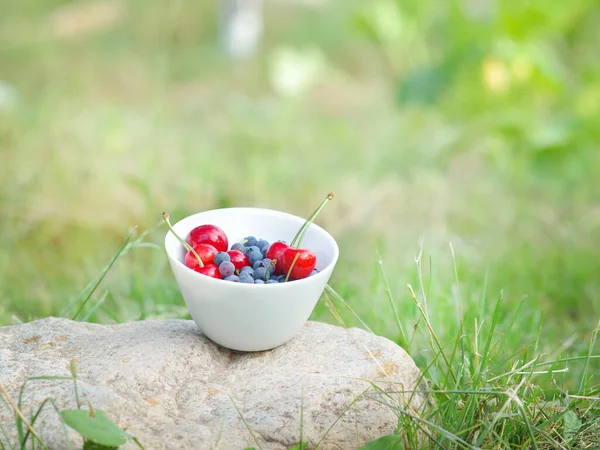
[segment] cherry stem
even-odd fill
[[[264,281],[268,281],[269,280],[270,272],[270,268],[275,267],[276,263],[277,263],[277,259],[272,259],[268,267],[266,268],[266,272],[265,276],[266,280]]]
[[[289,269],[284,282],[287,282],[290,277],[292,271],[295,264],[299,257],[300,253],[299,251],[298,251],[295,256]]]
[[[181,242],[185,249],[192,252],[196,258],[200,267],[204,267],[204,265],[201,259],[195,250],[176,233],[172,227],[169,218],[169,214],[165,211],[163,211],[162,215],[163,219],[166,223],[169,229],[177,239]]]
[[[317,216],[327,203],[332,200],[334,196],[333,192],[330,192],[319,206],[313,213],[305,222],[302,227],[301,227],[292,241],[290,245],[292,247],[297,246],[295,247],[299,248],[309,227],[314,221]]]

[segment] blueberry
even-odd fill
[[[247,246],[247,252],[248,254],[253,251],[261,252],[260,251],[260,249],[256,246]]]
[[[214,258],[214,264],[218,266],[223,262],[226,261],[230,261],[230,255],[229,255],[225,252],[220,252],[216,254]]]
[[[308,277],[313,276],[319,273],[319,271],[315,268],[309,275],[310,276]]]
[[[239,280],[240,283],[254,284],[254,279],[247,273],[243,273],[245,274],[240,275]]]
[[[278,278],[279,282],[285,282],[286,276],[286,274],[281,274],[283,275],[279,275]]]
[[[259,251],[249,251],[247,255],[248,255],[249,261],[252,266],[254,266],[254,263],[263,259],[263,256],[261,252]]]
[[[257,239],[253,236],[249,236],[244,238],[245,244],[248,247],[255,246],[257,242]]]
[[[219,270],[220,274],[224,277],[227,277],[233,275],[235,271],[235,267],[234,264],[229,261],[223,261],[219,266]]]
[[[253,269],[255,270],[260,267],[264,267],[265,268],[269,267],[271,260],[267,258],[264,258],[264,259],[257,261],[253,264]],[[270,273],[272,273],[274,269],[274,267],[272,271],[270,268]]]
[[[255,273],[255,278],[258,279],[264,280],[266,275],[266,268],[262,267],[260,267],[256,269],[254,273]]]
[[[246,253],[246,248],[243,244],[239,243],[234,243],[231,248],[231,250],[238,250],[242,252],[242,253]]]
[[[260,251],[265,255],[266,255],[270,247],[270,245],[268,244],[266,245],[265,245],[261,247],[260,246]]]
[[[245,266],[240,269],[240,275],[246,273],[252,277],[254,276],[254,270],[249,266]]]
[[[239,277],[235,275],[231,275],[229,276],[224,278],[225,281],[238,282],[239,282]]]
[[[266,284],[277,284],[280,282],[274,279],[270,279],[268,280],[267,280]]]
[[[260,239],[255,245],[261,249],[262,252],[262,248],[269,245],[269,242],[263,239]]]
[[[265,282],[261,279],[257,279],[253,282],[256,284],[265,284]]]

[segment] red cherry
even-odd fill
[[[227,253],[230,257],[231,262],[234,264],[236,270],[240,270],[242,267],[250,265],[247,255],[242,252],[238,250],[229,250],[231,251],[227,251]]]
[[[271,260],[276,259],[277,261],[275,268],[275,274],[283,274],[288,272],[284,272],[282,256],[284,251],[290,247],[286,243],[281,241],[278,241],[271,244],[265,256]]]
[[[186,242],[191,246],[194,247],[199,244],[205,243],[213,246],[220,252],[225,252],[228,248],[228,240],[224,231],[220,228],[214,225],[202,225],[193,229],[186,238]]]
[[[287,274],[297,254],[299,255],[291,271],[290,278],[295,279],[300,279],[308,277],[315,267],[316,263],[316,255],[311,251],[307,249],[300,249],[292,247],[289,247],[283,251],[282,262],[284,273]]]
[[[193,247],[196,252],[204,265],[209,265],[213,263],[214,257],[217,253],[217,249],[213,246],[209,244],[199,244]],[[190,251],[188,251],[185,257],[184,263],[188,267],[194,270],[200,269],[196,256]]]
[[[217,266],[214,264],[208,264],[201,268],[199,267],[194,271],[198,271],[197,272],[210,277],[218,279],[222,279],[222,278]]]

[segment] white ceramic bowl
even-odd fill
[[[202,332],[210,339],[226,348],[242,351],[260,351],[274,348],[288,341],[298,333],[308,319],[320,297],[333,271],[339,255],[338,245],[332,236],[319,226],[313,224],[309,228],[301,247],[310,249],[316,254],[319,273],[308,278],[280,284],[257,285],[229,282],[202,275],[186,267],[183,262],[186,250],[170,231],[166,233],[165,246],[172,270],[191,315]],[[174,225],[174,230],[184,239],[193,228],[205,224],[213,224],[223,229],[229,240],[229,247],[249,235],[272,242],[283,240],[289,243],[306,220],[280,211],[255,208],[226,208],[199,213],[185,218]]]

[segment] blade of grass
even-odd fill
[[[555,448],[563,450],[569,450],[559,442],[552,437],[551,435],[540,429],[534,426],[533,429],[539,434],[546,438],[554,447]]]
[[[446,364],[448,371],[451,375],[455,384],[457,382],[457,378],[451,365],[446,355],[443,351],[443,347],[429,320],[428,315],[424,311],[421,305],[417,299],[414,291],[411,285],[407,284],[412,297],[416,304],[418,309],[422,316],[429,331],[432,351],[434,348],[434,340],[437,345],[439,350],[442,352],[442,356]]]
[[[501,417],[504,412],[509,406],[513,402],[514,398],[509,395],[509,391],[505,391],[504,393],[507,398],[505,402],[493,419],[479,436],[475,444],[478,447],[480,447],[489,433],[493,431],[496,424]],[[526,381],[523,379],[517,386],[514,390],[518,391],[524,383]]]
[[[69,368],[71,373],[74,386],[74,391],[76,400],[77,408],[80,409],[82,404],[80,401],[77,384],[77,372],[76,361],[77,360],[73,359],[70,361]]]
[[[233,398],[229,393],[225,393],[230,399],[240,418],[249,432],[259,449],[262,450],[262,448],[258,440],[238,407]]]
[[[86,314],[81,320],[81,321],[86,322],[102,305],[106,299],[108,295],[108,291],[106,289],[100,298],[89,310]]]
[[[137,437],[133,436],[132,438],[131,436],[132,441],[142,450],[145,450],[145,448],[141,443]]]
[[[104,268],[96,282],[88,293],[85,297],[82,303],[71,319],[76,320],[78,316],[104,279],[110,270],[120,257],[125,254],[128,249],[128,245],[134,235],[136,231],[137,227],[134,227],[120,248],[110,261],[108,265]]]
[[[577,393],[581,395],[585,393],[585,391],[590,360],[597,336],[597,335],[600,330],[600,321],[597,326],[593,331],[589,343],[587,356],[585,360],[584,367],[579,386]]]
[[[491,344],[496,331],[496,329],[499,319],[503,297],[503,292],[501,291],[496,303],[492,317],[491,324],[482,356],[481,364],[476,378],[480,379],[484,372],[487,366],[487,363],[489,359]]]
[[[511,377],[511,376],[519,373],[524,371],[527,368],[531,366],[535,366],[535,362],[543,355],[538,355],[538,356],[526,363],[519,367],[520,368],[515,368],[507,372],[498,375],[487,380],[488,383],[495,381],[504,377]]]
[[[14,402],[10,396],[4,385],[0,382],[0,391],[5,397],[8,402],[16,415],[20,418],[22,422],[28,430],[30,430],[32,435],[37,439],[44,448],[46,447],[43,441],[39,435],[28,422],[26,418],[22,412]],[[19,437],[21,441],[21,436],[19,436]]]
[[[68,315],[69,311],[84,298],[86,294],[92,287],[96,281],[95,277],[86,284],[80,293],[79,296],[69,303],[61,312],[61,317],[64,317]],[[145,237],[160,227],[164,223],[160,220],[154,227],[143,232],[132,244],[133,247],[143,246]],[[108,267],[105,267],[102,271],[106,271]],[[135,227],[132,231],[132,234],[135,230]]]
[[[360,317],[348,303],[330,286],[326,284],[325,290],[331,297],[337,300],[345,306],[359,321],[364,328],[371,333],[373,333],[371,329],[368,326]]]
[[[42,411],[43,407],[48,403],[49,403],[50,398],[46,398],[40,405],[35,413],[32,417],[30,423],[32,427]],[[30,430],[28,429],[24,437],[21,441],[21,448],[24,448],[28,438],[30,435]]]
[[[10,440],[6,431],[1,422],[0,425],[0,431],[4,437],[4,438],[6,441],[6,445],[8,445],[10,450],[15,450],[15,448],[10,442]],[[4,442],[0,441],[1,448],[4,449],[6,448],[3,443]]]
[[[526,425],[527,430],[530,436],[531,442],[535,450],[539,450],[532,424],[530,419],[525,409],[522,400],[516,395],[517,389],[513,391],[509,394],[513,397],[514,402],[521,414]]]
[[[561,358],[554,360],[536,363],[535,367],[538,367],[548,365],[552,365],[558,363],[574,361],[587,360],[596,359],[600,358],[600,355],[591,355],[586,356],[579,356],[573,357]]]
[[[22,400],[26,385],[31,381],[42,380],[71,380],[71,377],[57,376],[34,376],[26,379],[21,386],[19,392],[17,404],[18,408],[22,411]],[[19,417],[16,422],[18,430],[19,435],[19,439],[22,443],[25,434],[20,434],[24,431],[23,428],[23,423]]]
[[[521,311],[524,304],[528,297],[523,297],[517,306],[513,314],[513,317],[510,323],[504,332],[505,335],[511,333],[516,322],[521,316]],[[504,338],[499,338],[492,348],[497,348],[503,341],[504,343]],[[503,296],[503,291],[501,291],[501,295]]]
[[[220,423],[219,432],[216,439],[214,443],[211,443],[209,450],[212,450],[218,448],[219,443],[222,437],[224,421],[223,418],[221,418]]]
[[[427,296],[424,289],[424,284],[422,274],[422,265],[421,265],[423,250],[423,244],[422,239],[419,243],[419,253],[414,258],[415,263],[416,265],[419,284],[420,287],[424,305],[425,305],[424,312],[426,314],[427,320],[429,320],[428,311],[428,305]]]
[[[72,447],[68,432],[67,427],[63,419],[59,409],[58,407],[52,398],[50,398],[50,403],[58,415],[59,416],[65,438],[65,440],[67,444],[67,448],[68,450],[72,450]]]
[[[405,416],[411,419],[411,420],[419,422],[435,430],[449,439],[454,442],[461,445],[465,448],[472,450],[480,450],[479,446],[474,446],[465,441],[461,438],[452,433],[444,428],[437,425],[432,422],[410,413],[401,409],[394,409],[392,405],[388,404],[385,402],[380,402],[389,407],[397,413]]]
[[[464,323],[460,321],[457,337],[455,340],[457,347],[460,347],[460,361],[459,366],[454,383],[455,388],[459,386],[461,381],[463,378],[463,372],[465,368],[465,340],[467,336],[464,333]],[[451,358],[447,364],[449,364],[449,367],[453,367],[454,358],[455,354],[453,353]],[[446,380],[446,384],[448,384],[448,374],[450,374],[450,370],[447,370]]]
[[[488,294],[487,296],[488,284],[489,270],[486,269],[483,282],[482,291],[480,299],[480,317],[485,317],[488,315],[486,310],[487,306],[487,300]]]
[[[399,345],[402,347],[410,354],[410,350],[404,329],[400,319],[397,307],[389,284],[387,278],[383,265],[383,261],[380,253],[377,250],[378,261],[384,285],[384,289],[390,304],[391,304],[394,314],[397,326],[400,333],[400,340]]]
[[[367,388],[356,397],[352,400],[352,401],[342,412],[325,432],[314,447],[314,450],[317,450],[322,441],[324,440],[329,433],[338,422],[355,403],[371,388]]]
[[[328,309],[334,318],[335,318],[339,325],[343,327],[343,328],[347,328],[347,326],[333,302],[330,295],[328,293],[325,297],[325,304]]]
[[[455,254],[455,251],[452,243],[450,242],[449,244],[451,251],[456,287],[456,298],[458,310],[459,320],[462,325],[463,319],[463,311],[462,298],[460,294],[460,289],[459,282],[458,271]]]

